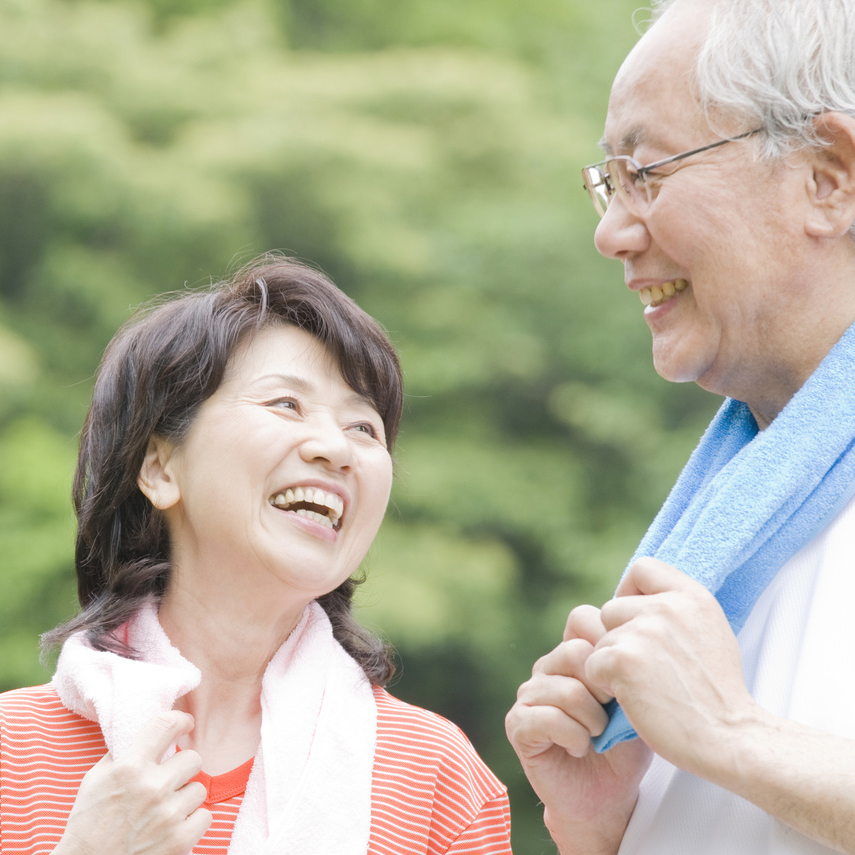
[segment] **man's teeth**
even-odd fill
[[[296,487],[287,489],[271,497],[270,502],[273,506],[285,510],[290,510],[300,515],[333,529],[337,527],[343,512],[343,500],[337,495],[318,488],[306,487]]]
[[[645,307],[650,306],[657,306],[673,298],[676,294],[685,290],[688,286],[688,281],[684,279],[676,279],[671,281],[665,282],[660,285],[641,288],[639,294],[641,301]]]

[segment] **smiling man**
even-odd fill
[[[570,612],[562,643],[536,663],[507,719],[508,735],[545,810],[545,821],[561,853],[720,854],[855,852],[855,620],[855,305],[855,0],[673,0],[659,4],[651,27],[625,61],[612,87],[603,142],[606,160],[583,169],[585,184],[601,219],[595,239],[599,252],[622,263],[626,286],[639,295],[651,334],[654,369],[667,380],[695,383],[726,400],[628,566],[614,598],[600,609],[583,605]]]

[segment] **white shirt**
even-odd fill
[[[840,736],[855,738],[855,622],[852,605],[855,601],[855,499],[851,500],[822,533],[798,552],[779,572],[758,600],[739,636],[746,684],[759,705],[777,715]],[[711,783],[676,768],[657,756],[641,785],[638,803],[625,835],[618,855],[826,855],[834,851],[797,833],[747,801]],[[852,667],[840,668],[841,659]]]

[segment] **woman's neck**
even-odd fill
[[[231,603],[228,608],[170,591],[164,599],[159,610],[159,621],[172,644],[202,672],[200,686],[179,699],[175,707],[194,715],[195,728],[179,744],[179,748],[197,750],[202,758],[204,772],[213,775],[224,774],[255,756],[260,738],[262,678],[269,662],[297,624],[302,613],[277,616],[247,609],[243,603]]]

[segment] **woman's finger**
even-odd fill
[[[144,760],[159,763],[167,750],[174,746],[180,737],[190,732],[194,726],[194,721],[191,715],[177,710],[173,710],[156,715],[145,726],[138,737],[129,750],[127,754],[133,754]]]

